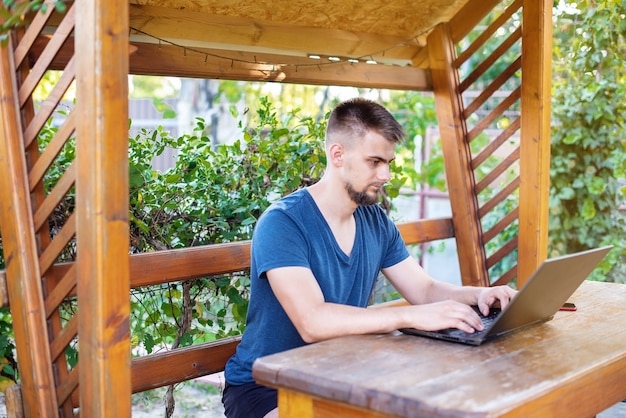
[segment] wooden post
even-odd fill
[[[447,179],[462,280],[464,285],[489,286],[489,279],[485,261],[485,252],[481,239],[482,231],[478,214],[478,203],[474,190],[475,182],[471,165],[471,152],[466,139],[467,133],[465,121],[462,116],[462,98],[458,88],[459,84],[458,72],[454,66],[455,53],[449,25],[440,23],[428,37],[428,46],[437,114],[442,144]]]
[[[77,204],[77,233],[79,369],[80,411],[82,417],[129,417],[131,413],[130,345],[129,328],[130,297],[129,274],[128,177],[128,0],[81,0],[76,2],[78,16],[75,33],[77,69],[77,159],[78,167],[76,200]]]
[[[27,174],[24,146],[15,81],[15,71],[12,52],[9,47],[3,45],[0,49],[0,225],[3,241],[3,249],[6,266],[7,289],[11,308],[20,373],[25,415],[29,417],[53,417],[58,415],[47,331],[34,226],[32,220],[32,209]]]
[[[518,256],[518,287],[524,284],[536,268],[547,256],[550,174],[550,120],[551,76],[552,0],[525,0],[523,6],[522,45],[522,76],[520,168],[520,198]]]

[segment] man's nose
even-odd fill
[[[378,179],[382,182],[386,183],[386,182],[390,181],[391,177],[390,166],[386,164],[381,164],[380,168],[378,172]]]

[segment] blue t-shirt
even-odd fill
[[[235,355],[226,363],[225,375],[227,382],[236,385],[253,382],[252,363],[259,357],[306,345],[273,293],[266,275],[267,271],[275,268],[291,266],[305,267],[311,270],[318,282],[326,302],[363,307],[367,306],[380,270],[394,265],[406,259],[409,254],[396,226],[379,206],[359,206],[354,213],[356,224],[356,236],[350,256],[346,255],[337,243],[331,230],[307,189],[302,189],[276,202],[260,217],[254,232],[251,251],[251,291],[245,330]]]

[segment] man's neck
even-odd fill
[[[338,183],[326,181],[323,177],[319,182],[308,188],[309,192],[320,210],[329,223],[340,223],[352,221],[353,215],[358,205],[351,200],[345,188],[339,188]]]

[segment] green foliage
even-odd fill
[[[135,138],[130,138],[130,189],[131,251],[141,252],[245,240],[250,239],[253,227],[261,214],[276,198],[316,181],[322,173],[324,161],[323,138],[325,123],[317,124],[309,117],[299,117],[295,111],[279,120],[271,103],[262,97],[255,126],[242,129],[242,138],[230,144],[214,145],[203,133],[207,131],[204,120],[198,119],[194,134],[173,138],[160,127],[153,131],[142,130]],[[132,324],[133,344],[150,353],[157,347],[173,344],[182,346],[240,333],[246,320],[249,277],[245,274],[195,280],[187,291],[184,285],[172,284],[156,288],[134,290],[132,301]],[[178,155],[174,167],[162,173],[152,169],[151,161],[167,147],[178,149]],[[184,315],[191,317],[191,323],[181,328]]]
[[[18,377],[17,368],[17,363],[14,355],[15,351],[14,339],[11,314],[7,306],[0,309],[0,376],[7,377],[16,382]]]
[[[550,246],[551,256],[573,252],[612,243],[616,248],[593,275],[594,280],[622,281],[626,271],[622,263],[626,249],[626,226],[624,213],[618,209],[624,204],[626,134],[625,130],[626,102],[621,98],[626,97],[625,39],[626,27],[623,17],[626,12],[626,5],[623,1],[605,0],[578,2],[578,11],[560,16],[555,39],[553,106],[554,128],[552,132]]]
[[[0,17],[2,18],[3,22],[0,29],[0,41],[4,46],[8,40],[9,32],[20,27],[24,24],[24,16],[29,13],[39,11],[45,13],[49,5],[44,3],[44,0],[31,0],[27,1],[9,0],[2,0],[2,4],[0,6]],[[53,4],[56,10],[61,13],[65,13],[66,9],[65,0],[55,0]]]

